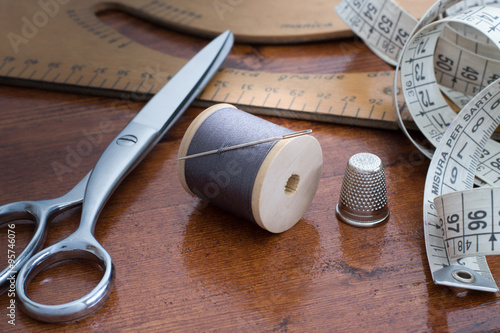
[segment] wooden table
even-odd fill
[[[122,184],[105,207],[96,229],[96,237],[113,257],[117,275],[114,290],[104,306],[93,315],[76,323],[53,325],[36,322],[17,310],[14,326],[9,325],[6,308],[11,298],[4,294],[0,298],[0,331],[87,331],[110,332],[122,331],[247,332],[357,332],[483,331],[500,328],[498,294],[449,289],[432,283],[425,250],[422,221],[423,187],[429,163],[400,132],[267,117],[270,121],[295,130],[312,128],[324,151],[324,168],[317,196],[302,220],[286,233],[274,235],[185,193],[177,179],[176,154],[185,129],[202,109],[190,108],[143,162]],[[5,86],[0,86],[0,204],[27,199],[45,199],[62,195],[79,181],[93,166],[108,143],[144,104],[113,99]],[[286,46],[262,46],[236,45],[224,65],[237,68],[300,73],[334,73],[390,69],[357,39]],[[391,217],[388,223],[372,229],[359,229],[338,221],[334,213],[348,157],[359,152],[370,152],[379,156],[385,164]],[[29,292],[35,300],[55,304],[72,300],[90,291],[100,278],[100,271],[91,264],[71,262],[41,273],[30,285]],[[204,40],[167,31],[120,14],[104,14],[103,19],[121,31],[154,48],[189,58],[205,44]],[[50,227],[47,244],[52,244],[74,231],[80,219],[77,208],[56,219]],[[28,241],[30,226],[17,226],[16,246],[19,250]],[[7,259],[7,228],[1,234],[0,257],[4,266]],[[500,261],[493,257],[489,261],[494,276],[500,279]]]

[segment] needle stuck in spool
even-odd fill
[[[246,147],[260,144],[273,141],[277,141],[296,137],[312,133],[312,129],[308,129],[302,131],[294,132],[277,137],[268,138],[255,141],[226,147],[220,149],[212,150],[200,153],[190,155],[179,158],[176,160],[185,160],[205,156],[224,152],[226,151],[238,149]]]

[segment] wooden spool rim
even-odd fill
[[[318,187],[322,171],[323,160],[321,146],[315,138],[309,135],[302,136],[277,142],[269,152],[260,167],[254,185],[252,195],[252,209],[253,215],[258,225],[267,230],[274,233],[281,233],[293,227],[303,216],[312,202]]]

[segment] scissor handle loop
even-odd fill
[[[22,201],[6,204],[0,207],[0,226],[15,220],[31,220],[35,222],[39,219],[40,212],[40,208],[38,202],[32,201]]]
[[[2,270],[0,274],[0,294],[8,290],[12,280],[15,275],[27,261],[34,254],[42,247],[45,241],[48,222],[56,215],[81,203],[87,182],[89,177],[89,173],[71,190],[66,194],[59,198],[41,201],[20,201],[0,206],[0,226],[4,225],[17,220],[32,220],[35,224],[35,230],[33,236],[21,253],[15,253],[16,256],[15,261]]]
[[[4,293],[9,287],[10,283],[15,275],[32,255],[41,248],[45,239],[46,231],[46,217],[49,212],[43,203],[31,201],[21,201],[0,206],[0,226],[7,224],[10,222],[18,220],[32,220],[35,224],[35,230],[33,236],[21,253],[13,250],[15,254],[15,260],[2,270],[0,274],[0,293]]]
[[[92,235],[85,233],[82,237],[82,232],[77,231],[73,234],[63,240],[41,251],[34,256],[26,263],[18,274],[16,284],[17,297],[19,301],[20,308],[28,315],[35,319],[46,322],[53,323],[69,322],[81,319],[91,314],[99,309],[110,294],[113,287],[115,272],[111,257]],[[49,305],[38,303],[29,298],[26,293],[29,284],[36,275],[50,266],[71,259],[86,259],[96,262],[104,271],[103,277],[96,287],[89,293],[79,299],[64,304],[54,305]]]

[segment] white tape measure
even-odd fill
[[[500,144],[488,140],[500,122],[500,49],[500,8],[483,6],[497,1],[437,1],[418,23],[390,0],[345,0],[336,7],[339,16],[383,59],[396,66],[395,85],[400,81],[405,103],[419,129],[436,149],[434,153],[414,140],[399,120],[401,128],[410,139],[423,153],[432,158],[426,181],[424,195],[424,224],[426,248],[431,271],[435,283],[457,287],[487,291],[499,291],[483,256],[500,253],[500,190],[489,186],[500,186]],[[463,109],[458,116],[448,104],[442,92]],[[401,102],[395,94],[394,105],[399,119]],[[490,185],[480,189],[471,190],[475,183]],[[481,180],[475,181],[474,176]]]

